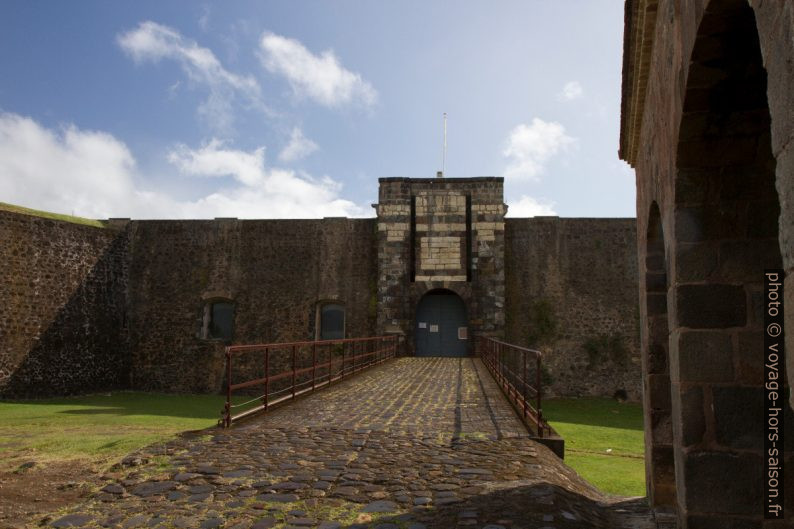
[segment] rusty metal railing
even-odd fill
[[[531,429],[541,438],[551,434],[552,430],[543,417],[542,410],[542,352],[518,346],[487,337],[477,336],[476,351],[487,368],[508,399],[516,408],[522,420]]]
[[[226,401],[220,422],[226,428],[235,421],[267,409],[275,405],[331,384],[355,373],[394,358],[397,351],[397,336],[382,336],[362,338],[246,345],[235,345],[226,347]],[[234,392],[257,396],[244,402],[233,403]],[[242,409],[254,403],[259,403],[252,408]],[[247,380],[235,381],[246,376]],[[241,409],[240,413],[234,413],[235,409]]]

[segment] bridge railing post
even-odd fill
[[[317,356],[317,346],[316,342],[312,344],[312,391],[314,391],[316,387],[316,378]]]
[[[542,387],[541,385],[542,381],[541,370],[542,366],[541,361],[541,355],[539,352],[536,356],[536,385],[537,399],[536,403],[537,415],[537,423],[538,433],[540,437],[543,437],[543,425],[544,423],[542,413]]]
[[[225,405],[223,415],[223,426],[226,428],[230,427],[231,423],[231,411],[232,389],[232,364],[231,352],[228,346],[225,350],[226,358],[227,392]]]
[[[292,345],[292,378],[291,376],[292,383],[292,398],[295,399],[296,387],[296,357],[297,353],[296,349],[297,345]]]
[[[523,414],[525,418],[527,417],[528,389],[528,381],[527,358],[527,353],[522,351],[523,365],[522,390],[524,403],[523,410]]]
[[[269,401],[269,348],[265,346],[264,353],[264,394],[262,398],[263,402],[263,406],[265,410],[267,410]]]

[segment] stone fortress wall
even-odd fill
[[[546,370],[546,390],[550,395],[580,396],[611,395],[622,389],[632,401],[641,399],[641,369],[637,291],[630,286],[637,276],[635,220],[630,219],[536,217],[527,219],[507,219],[505,232],[506,318],[505,338],[508,342],[541,349]]]
[[[138,389],[189,392],[219,392],[224,379],[224,341],[203,338],[201,334],[204,306],[212,300],[227,299],[235,302],[234,343],[265,343],[314,340],[317,303],[336,300],[345,306],[347,337],[370,336],[375,333],[373,302],[375,279],[374,219],[276,220],[245,220],[223,219],[203,221],[137,221],[130,224],[130,274],[129,281],[130,339],[133,361],[132,386]],[[284,366],[273,365],[270,372],[279,372]],[[262,362],[257,354],[257,367]]]
[[[128,338],[126,299],[128,280],[128,246],[123,232],[0,211],[0,395],[22,397],[71,394],[129,387],[131,360]]]
[[[345,307],[345,335],[352,338],[395,332],[402,335],[401,353],[413,353],[411,332],[416,304],[427,290],[443,286],[459,293],[468,306],[471,332],[502,336],[521,345],[539,346],[544,349],[551,393],[559,395],[612,395],[616,389],[625,389],[631,397],[638,397],[636,301],[636,256],[633,219],[505,219],[500,179],[382,179],[378,218],[360,219],[275,220],[113,221],[104,229],[0,211],[0,262],[5,273],[0,276],[0,397],[9,398],[76,394],[117,388],[173,392],[219,392],[224,382],[224,342],[201,336],[206,306],[216,299],[234,302],[234,344],[312,340],[316,337],[317,309],[324,302],[340,303]],[[620,335],[624,348],[617,354],[598,341],[603,336]],[[555,331],[546,333],[542,306],[553,304]],[[591,359],[583,348],[589,339],[600,348]],[[413,253],[409,247],[412,214],[415,224]]]

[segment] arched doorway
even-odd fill
[[[444,289],[437,289],[429,292],[424,295],[417,306],[415,326],[416,356],[460,357],[468,355],[468,321],[466,307],[461,297],[451,291]]]

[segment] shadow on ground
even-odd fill
[[[555,485],[546,484],[520,485],[501,482],[496,489],[455,503],[416,510],[412,513],[391,515],[377,512],[388,508],[388,502],[374,502],[363,508],[363,512],[372,511],[373,520],[343,525],[341,529],[431,529],[471,527],[497,529],[501,528],[520,529],[551,527],[558,529],[644,529],[653,527],[645,498],[617,498],[613,501],[598,502],[588,497]]]
[[[29,416],[39,414],[43,416],[73,415],[78,416],[154,416],[175,417],[189,419],[205,419],[212,421],[219,419],[225,398],[218,395],[183,395],[130,392],[115,392],[111,394],[99,394],[87,396],[36,400],[2,400],[1,403],[29,409],[18,412]]]

